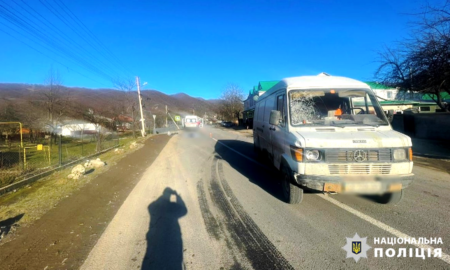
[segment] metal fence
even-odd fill
[[[75,137],[66,137],[57,135],[51,136],[50,135],[34,140],[32,144],[24,139],[22,148],[20,141],[14,142],[8,141],[8,143],[0,142],[0,187],[6,186],[29,176],[72,162],[108,149],[120,146],[122,139],[130,138],[130,134],[108,133],[106,134],[86,134]]]

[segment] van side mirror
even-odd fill
[[[282,120],[281,117],[281,112],[276,110],[271,110],[269,122],[270,125],[278,125],[280,124],[280,120]]]

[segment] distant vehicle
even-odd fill
[[[412,143],[409,137],[393,130],[374,93],[367,84],[350,78],[329,76],[327,73],[316,76],[304,76],[284,79],[265,92],[256,103],[254,123],[254,147],[258,156],[268,159],[282,174],[283,195],[288,203],[298,203],[302,201],[304,187],[328,193],[379,194],[381,203],[397,203],[403,198],[403,190],[414,180],[413,169]]]
[[[200,120],[197,116],[193,115],[189,115],[184,118],[184,127],[187,128],[198,128],[200,125]]]
[[[224,127],[232,127],[233,125],[233,123],[229,121],[224,121],[226,122],[222,122],[221,125]]]

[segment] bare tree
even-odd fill
[[[132,127],[133,137],[136,138],[136,120],[138,115],[137,110],[138,103],[139,101],[137,95],[134,91],[135,83],[134,79],[124,79],[118,78],[113,81],[114,87],[123,92],[122,96],[122,100],[119,107],[121,107],[123,113],[129,113],[132,120]]]
[[[442,110],[449,111],[449,105],[444,103],[442,99],[442,93],[450,93],[450,1],[448,0],[441,6],[434,6],[426,5],[422,13],[416,14],[420,19],[414,23],[415,28],[412,29],[412,37],[399,43],[398,49],[386,48],[379,53],[381,65],[376,72],[376,77],[385,84],[396,87],[404,91],[409,90],[424,94],[428,93]]]
[[[244,95],[242,90],[237,84],[229,83],[225,88],[220,97],[221,103],[219,108],[219,112],[223,117],[224,119],[229,120],[239,119],[239,115],[243,110],[243,103]]]
[[[68,115],[72,107],[71,102],[71,94],[70,90],[64,87],[62,83],[62,78],[59,72],[51,68],[48,73],[45,83],[44,88],[38,91],[36,95],[30,98],[29,103],[32,114],[39,115],[39,119],[33,119],[36,117],[28,117],[30,121],[36,121],[42,126],[40,127],[51,133],[50,142],[50,148],[52,145],[53,138],[56,142],[56,134],[58,127]],[[30,112],[28,109],[26,111]]]
[[[29,135],[28,139],[30,143],[36,143],[39,138],[39,134],[41,134],[45,130],[47,119],[47,113],[40,106],[41,102],[37,102],[31,99],[34,97],[29,97],[25,104],[19,107],[18,113],[20,120],[23,124],[23,125],[29,129]]]
[[[98,152],[102,150],[102,143],[105,137],[108,128],[109,128],[113,121],[113,119],[109,118],[110,114],[109,110],[106,108],[104,109],[99,109],[95,110],[91,109],[86,110],[84,114],[83,113],[83,117],[87,122],[95,124],[97,129],[95,134],[96,144],[96,151]]]

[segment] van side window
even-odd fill
[[[277,98],[277,111],[280,111],[281,115],[281,116],[282,122],[281,120],[280,126],[284,127],[285,125],[286,116],[285,99],[285,95],[279,95]]]

